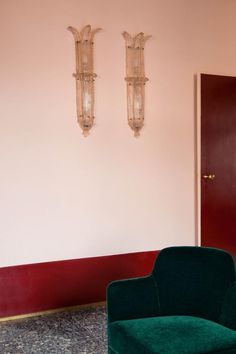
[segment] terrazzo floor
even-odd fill
[[[78,310],[66,311],[30,318],[5,322],[0,323],[0,354],[90,354],[107,354],[106,319],[105,306],[97,306],[99,307],[83,308]]]

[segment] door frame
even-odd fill
[[[194,176],[195,196],[195,240],[196,246],[201,246],[201,74],[203,73],[198,72],[195,76],[194,92],[195,96],[194,105],[195,105],[194,110],[194,128],[195,132],[194,137],[194,154],[195,172]]]

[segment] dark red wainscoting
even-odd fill
[[[79,259],[15,266],[0,268],[0,317],[4,317],[35,312],[64,307],[103,301],[105,300],[107,284],[112,280],[147,275],[151,270],[158,251],[150,251],[144,252]]]

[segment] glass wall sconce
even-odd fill
[[[126,77],[125,79],[127,83],[127,103],[128,123],[131,128],[134,132],[134,136],[137,137],[140,135],[140,131],[144,124],[144,117],[145,95],[145,91],[144,87],[148,79],[145,75],[144,60],[144,46],[146,42],[151,36],[145,36],[142,32],[133,37],[127,32],[123,32],[122,34],[125,40],[126,46]]]
[[[94,83],[96,75],[93,70],[93,53],[94,35],[102,29],[98,28],[92,31],[90,25],[86,25],[80,32],[72,26],[68,27],[68,30],[73,33],[75,44],[76,68],[76,73],[72,75],[76,78],[76,93],[77,115],[78,122],[83,132],[83,136],[87,136],[94,123]]]

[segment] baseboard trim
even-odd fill
[[[101,307],[106,305],[106,301],[101,301],[103,302],[99,302],[87,304],[73,306],[69,306],[61,308],[43,311],[25,314],[13,316],[5,317],[0,318],[0,323],[3,322],[13,321],[30,318],[35,317],[44,316],[56,313],[58,313],[66,311],[78,311],[82,309],[90,308],[94,308]]]
[[[66,308],[87,304],[105,301],[106,297],[106,287],[108,283],[114,280],[143,276],[151,272],[158,251],[148,251],[132,253],[71,260],[49,262],[0,268],[0,317],[5,318],[25,315]]]

